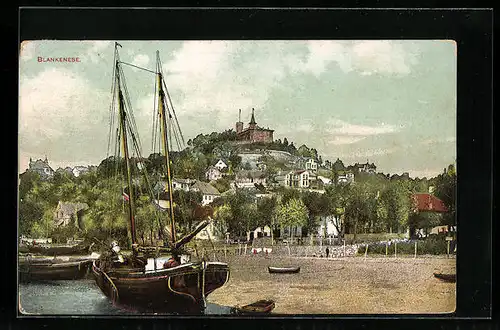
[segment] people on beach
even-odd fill
[[[326,249],[326,258],[330,257],[329,256],[329,253],[330,251],[328,247]]]

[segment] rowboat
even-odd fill
[[[297,273],[300,271],[300,267],[273,267],[269,266],[268,269],[269,273]]]
[[[235,307],[235,309],[236,313],[243,314],[262,314],[271,312],[275,307],[275,302],[272,300],[260,300],[250,304],[239,307]]]
[[[56,280],[70,280],[83,278],[87,273],[92,262],[92,259],[87,259],[72,261],[63,261],[35,260],[31,260],[28,258],[19,261],[19,276],[21,281]]]
[[[437,273],[432,274],[437,278],[441,280],[446,282],[455,283],[456,281],[456,274],[449,274]]]

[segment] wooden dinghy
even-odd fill
[[[434,277],[435,277],[443,281],[448,282],[455,283],[456,281],[456,274],[448,274],[438,273],[434,273]]]
[[[250,304],[239,307],[235,307],[235,309],[236,313],[241,314],[263,314],[270,313],[275,307],[275,302],[272,300],[260,300]]]
[[[91,245],[83,243],[77,243],[75,244],[35,244],[25,245],[27,244],[20,245],[18,249],[20,253],[25,253],[38,254],[46,256],[50,256],[83,255],[89,253]]]
[[[50,261],[46,259],[44,260],[31,260],[28,258],[19,261],[19,276],[21,281],[67,280],[81,279],[86,275],[93,260],[89,259],[71,261]]]
[[[300,271],[300,267],[273,267],[269,266],[268,269],[269,273],[290,273],[288,274],[295,273],[299,273]]]

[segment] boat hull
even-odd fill
[[[456,274],[450,274],[434,273],[433,275],[437,278],[443,281],[452,283],[456,282]]]
[[[280,273],[284,274],[289,273],[299,273],[300,271],[300,267],[268,267],[269,274],[270,273]]]
[[[22,282],[56,280],[73,280],[80,279],[86,276],[92,263],[92,260],[87,260],[72,262],[67,262],[49,263],[45,262],[33,263],[26,260],[24,261],[20,261],[19,266],[19,277]]]
[[[134,271],[129,268],[118,268],[105,272],[100,265],[100,260],[95,260],[92,266],[92,271],[97,284],[103,293],[116,304],[138,307],[152,308],[161,310],[185,312],[196,311],[205,307],[207,296],[216,289],[221,287],[229,280],[229,269],[226,263],[210,262],[188,263],[172,268],[153,271]]]
[[[62,245],[58,246],[52,245],[45,245],[42,244],[38,245],[30,245],[28,246],[24,245],[19,247],[19,253],[26,253],[39,254],[48,256],[63,255],[79,255],[88,253],[89,249],[89,246],[83,245]]]
[[[275,302],[272,300],[260,300],[256,302],[251,304],[236,308],[236,312],[239,314],[266,314],[271,312],[275,307]]]

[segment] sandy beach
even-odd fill
[[[227,284],[208,296],[209,302],[227,306],[245,305],[260,299],[273,299],[277,303],[273,313],[284,314],[381,314],[404,313],[443,313],[454,312],[456,284],[443,282],[433,276],[433,272],[455,273],[455,259],[439,257],[406,258],[382,257],[352,257],[341,259],[334,259],[279,256],[266,257],[262,255],[228,256],[227,261],[231,268],[231,275]],[[300,274],[269,274],[267,266],[301,266]]]

